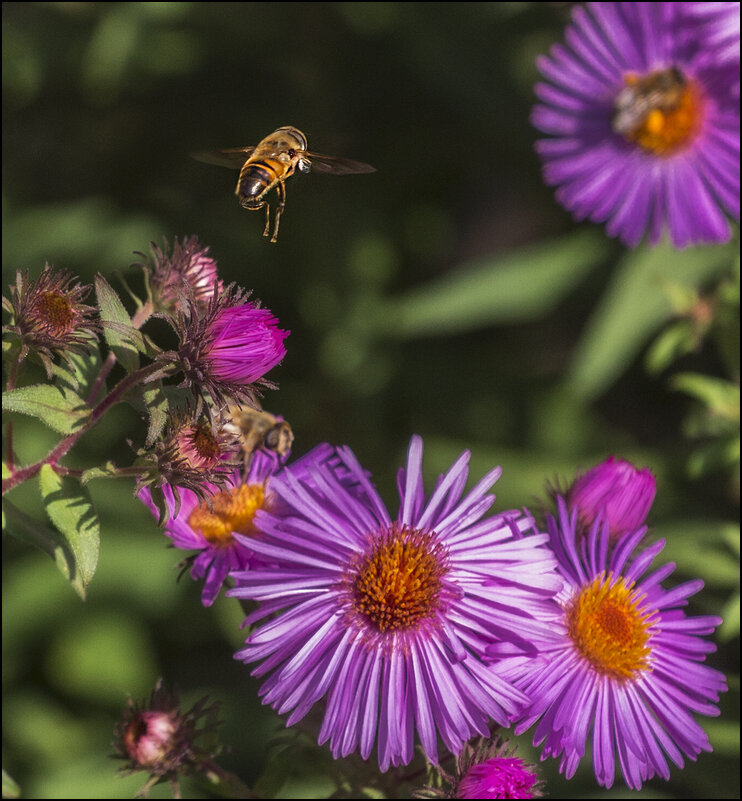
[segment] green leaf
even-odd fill
[[[724,521],[690,520],[681,519],[657,526],[653,532],[655,536],[666,540],[666,545],[662,552],[662,560],[675,562],[679,570],[688,575],[702,578],[709,585],[736,588],[739,584],[739,563],[730,553],[727,544],[731,524]]]
[[[138,368],[139,364],[139,353],[143,345],[142,336],[131,324],[130,318],[117,294],[104,278],[98,274],[95,281],[96,292],[106,340],[121,364],[129,373]]]
[[[78,481],[59,476],[50,465],[43,465],[40,472],[40,486],[47,513],[52,522],[62,535],[74,557],[74,572],[71,578],[72,583],[80,586],[82,590],[81,597],[84,598],[85,590],[91,581],[97,567],[100,529],[97,514],[88,492]]]
[[[149,421],[146,443],[148,447],[158,438],[171,415],[171,400],[172,395],[169,391],[170,387],[164,387],[160,380],[136,386],[127,393],[126,400],[137,412],[148,417]]]
[[[91,413],[90,407],[71,389],[44,384],[22,387],[3,393],[2,402],[3,412],[15,412],[35,417],[57,432],[67,435],[80,430],[88,420]]]
[[[692,322],[686,320],[682,320],[677,323],[669,326],[659,334],[648,350],[645,357],[645,367],[649,373],[657,374],[669,367],[672,362],[696,349],[699,345],[699,339],[693,328]]]
[[[718,631],[719,638],[724,642],[728,642],[738,636],[740,631],[740,593],[736,591],[729,599],[724,606],[721,613],[722,623]]]
[[[740,437],[736,436],[717,439],[699,448],[688,458],[687,469],[688,475],[695,480],[708,473],[726,468],[738,466],[740,461]]]
[[[92,480],[102,478],[116,478],[120,475],[114,463],[109,461],[103,465],[84,470],[80,479],[81,486],[84,486]]]
[[[380,311],[378,323],[389,335],[400,337],[431,336],[474,330],[499,323],[527,320],[541,316],[556,306],[605,255],[607,246],[605,238],[592,231],[581,231],[558,240],[521,248],[510,254],[489,258],[464,266],[440,280],[389,301]]]
[[[102,365],[100,351],[97,345],[92,345],[90,351],[85,353],[72,351],[67,354],[70,363],[63,361],[53,366],[53,372],[56,377],[57,386],[74,391],[79,396],[87,398],[96,379],[100,373]]]
[[[69,581],[77,594],[84,600],[85,596],[85,590],[75,568],[75,557],[69,545],[61,533],[27,515],[6,498],[3,498],[3,531],[14,537],[43,551],[52,557],[61,573]]]
[[[729,420],[740,420],[740,387],[732,382],[719,378],[696,373],[685,372],[676,374],[672,379],[671,386],[675,389],[695,397],[707,407],[709,412]]]
[[[672,299],[677,284],[697,288],[713,278],[728,272],[732,257],[731,246],[701,247],[678,251],[666,245],[629,251],[620,262],[603,297],[585,329],[572,366],[569,384],[578,397],[588,399],[598,396],[623,373],[648,339],[676,312]]]
[[[149,383],[143,393],[143,401],[149,416],[149,423],[146,441],[147,447],[151,446],[160,435],[169,417],[169,404],[161,381]]]

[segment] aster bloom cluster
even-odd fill
[[[269,487],[281,504],[255,513],[256,538],[234,532],[234,539],[256,555],[248,569],[235,571],[228,595],[259,604],[244,622],[252,630],[236,658],[255,665],[252,674],[265,679],[259,694],[294,726],[316,706],[321,717],[318,738],[338,758],[357,752],[367,760],[375,747],[381,771],[411,762],[416,738],[431,765],[439,764],[439,743],[459,758],[456,778],[448,777],[448,797],[536,797],[540,785],[536,773],[510,754],[473,751],[472,737],[486,737],[491,721],[521,733],[538,721],[533,744],[543,746],[542,758],[561,757],[561,771],[573,777],[593,730],[596,779],[606,787],[614,783],[616,752],[627,785],[635,789],[654,776],[670,777],[664,753],[677,765],[711,747],[692,713],[715,715],[725,677],[700,663],[715,647],[704,639],[721,622],[715,617],[686,617],[681,607],[703,584],[695,580],[668,591],[659,584],[673,572],[673,564],[647,573],[664,542],[639,550],[646,533],[644,523],[656,491],[652,473],[613,457],[575,478],[566,499],[556,496],[557,514],[547,516],[547,534],[539,534],[528,512],[513,511],[482,518],[494,499],[488,491],[501,472],[494,468],[465,495],[468,456],[465,452],[426,494],[422,481],[422,440],[413,436],[399,481],[400,511],[394,520],[349,448],[336,448],[336,460],[305,459],[301,472],[288,468],[273,476]],[[419,797],[442,795],[434,788],[421,789]],[[691,689],[682,685],[687,675],[694,676]]]
[[[46,457],[30,465],[17,466],[10,443],[3,492],[39,475],[50,503],[60,495],[68,499],[76,513],[52,518],[82,563],[71,568],[81,595],[92,576],[98,553],[98,524],[85,484],[93,477],[135,477],[138,490],[157,511],[160,519],[178,515],[182,501],[190,514],[195,503],[239,483],[234,473],[241,464],[249,468],[253,451],[270,454],[271,447],[261,436],[251,438],[250,453],[245,462],[243,437],[226,426],[225,407],[246,404],[257,414],[276,419],[261,410],[257,399],[260,389],[277,386],[264,376],[284,358],[286,331],[280,328],[274,315],[257,301],[247,301],[248,292],[233,285],[225,288],[209,250],[194,236],[161,248],[152,245],[153,264],[142,263],[146,292],[131,317],[116,290],[100,275],[95,280],[96,306],[83,304],[91,290],[66,273],[47,266],[36,282],[21,274],[2,304],[10,319],[3,329],[8,378],[3,409],[35,417],[65,436]],[[133,463],[121,466],[109,462],[80,471],[62,464],[65,456],[117,403],[133,404],[148,422]],[[246,568],[245,558],[226,559],[221,554],[214,567],[197,560],[194,570],[197,575],[209,575],[204,597],[211,601],[228,569]],[[179,342],[173,351],[161,349],[142,329],[154,317],[163,318],[174,330]],[[35,359],[45,366],[49,384],[29,384],[27,364]],[[255,459],[252,466],[262,482],[276,459]],[[285,436],[279,444],[284,461],[291,444]],[[119,372],[111,389],[105,386],[114,368]],[[51,553],[59,546],[52,536],[47,548]],[[214,535],[223,554],[222,534]],[[43,543],[51,537],[42,531],[39,535]]]
[[[610,789],[618,777],[633,791],[712,748],[696,716],[716,716],[727,679],[706,662],[720,617],[687,613],[688,602],[704,585],[699,579],[665,588],[676,566],[657,563],[665,542],[651,540],[648,524],[658,487],[653,471],[614,456],[578,474],[566,489],[551,488],[549,511],[493,510],[500,466],[470,480],[468,449],[431,483],[424,480],[423,438],[413,434],[397,478],[398,504],[390,509],[350,447],[321,443],[294,459],[292,426],[262,408],[263,391],[277,387],[268,374],[284,360],[289,330],[245,288],[224,282],[209,249],[194,236],[155,246],[140,265],[144,286],[133,313],[102,275],[95,279],[96,306],[83,304],[93,288],[48,265],[36,282],[20,272],[4,307],[11,318],[3,330],[10,356],[7,409],[39,418],[63,437],[46,457],[28,466],[16,466],[10,426],[5,491],[36,477],[54,530],[30,527],[48,553],[70,555],[66,568],[72,585],[83,598],[97,563],[99,524],[86,484],[93,478],[133,477],[136,497],[161,525],[162,540],[179,551],[204,607],[235,598],[244,611],[244,642],[234,656],[256,680],[260,700],[338,759],[361,766],[363,793],[382,797],[453,798],[538,798],[545,790],[538,772],[504,737],[532,731],[533,747],[571,780],[590,751],[596,783]],[[533,125],[547,137],[536,143],[547,181],[574,217],[599,222],[630,247],[668,237],[676,247],[727,240],[739,210],[739,4],[681,2],[575,4],[564,42],[541,58]],[[116,754],[127,762],[122,772],[144,771],[149,777],[140,794],[167,780],[177,798],[181,776],[223,780],[229,797],[258,797],[215,765],[216,706],[203,699],[183,713],[177,696],[158,684],[146,703],[129,702],[116,732]],[[82,470],[64,463],[68,452],[118,403],[131,404],[144,422],[131,465],[108,462]],[[145,326],[156,318],[175,344],[160,348]],[[23,382],[34,361],[44,366],[49,384]],[[9,506],[9,516],[28,530],[28,520]],[[353,797],[346,785],[335,794]]]
[[[676,248],[704,242],[724,242],[731,236],[727,216],[739,221],[740,120],[739,97],[739,3],[653,3],[608,2],[574,6],[564,45],[554,45],[548,56],[541,57],[537,64],[546,81],[534,87],[540,102],[534,109],[531,121],[538,130],[550,136],[537,142],[547,183],[557,187],[556,199],[578,218],[606,223],[607,232],[634,248],[646,234],[653,245],[667,232]],[[708,24],[699,24],[700,14]],[[736,51],[736,60],[727,56]]]

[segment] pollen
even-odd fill
[[[210,427],[203,424],[187,427],[178,436],[178,444],[183,455],[194,468],[208,468],[217,463],[221,455],[219,444]]]
[[[188,519],[188,524],[203,535],[207,541],[216,546],[226,547],[231,544],[233,532],[249,536],[255,534],[253,519],[256,511],[264,505],[265,493],[263,484],[249,484],[222,491],[213,497],[201,502],[191,513]]]
[[[696,82],[685,78],[676,68],[652,73],[643,78],[628,74],[625,79],[625,87],[617,98],[614,127],[628,141],[637,145],[643,150],[656,156],[670,156],[687,147],[696,137],[701,125],[703,114],[703,105],[701,92]]]
[[[46,329],[51,336],[58,337],[66,335],[73,329],[76,319],[76,313],[68,298],[63,294],[52,291],[47,291],[39,294],[34,303],[34,309],[39,321]]]
[[[613,583],[611,575],[601,574],[575,596],[567,607],[567,619],[569,636],[583,657],[600,673],[621,681],[632,679],[648,668],[650,656],[648,622],[651,611],[641,608],[642,597],[635,592],[633,583],[625,584],[623,577]]]
[[[434,617],[440,606],[443,586],[442,580],[447,570],[447,550],[438,542],[434,533],[421,531],[395,523],[375,538],[371,550],[355,564],[352,591],[355,610],[380,632],[413,629],[423,621]]]
[[[217,442],[212,432],[206,428],[200,425],[194,432],[192,440],[195,449],[202,458],[209,459],[217,457],[220,453]]]

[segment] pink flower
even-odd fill
[[[599,515],[608,524],[611,542],[615,542],[621,535],[634,532],[644,525],[656,493],[656,484],[654,476],[648,468],[638,469],[628,461],[611,456],[605,461],[576,478],[567,494],[568,508],[577,510],[579,529],[586,533]]]
[[[255,382],[281,361],[287,352],[282,342],[290,333],[277,327],[278,319],[268,310],[249,303],[221,309],[207,329],[207,334],[211,339],[211,345],[205,358],[209,364],[212,375],[222,381],[247,384]]]

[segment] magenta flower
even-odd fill
[[[252,675],[268,676],[259,693],[293,726],[324,698],[319,744],[328,742],[336,759],[357,751],[367,760],[376,742],[381,771],[412,760],[415,730],[430,761],[437,761],[437,736],[455,754],[473,734],[489,734],[489,718],[507,726],[528,699],[481,660],[485,646],[497,644],[500,656],[535,652],[548,636],[547,611],[556,607],[552,599],[561,582],[553,571],[553,555],[543,547],[546,535],[522,535],[532,527],[532,519],[518,511],[481,519],[495,499],[488,491],[500,474],[500,467],[491,471],[464,495],[469,455],[466,451],[438,481],[430,497],[425,494],[422,476],[422,439],[412,437],[406,466],[399,475],[400,511],[394,521],[349,448],[336,449],[351,488],[339,481],[337,470],[316,461],[303,478],[288,471],[273,478],[271,488],[293,511],[280,516],[262,512],[255,519],[263,535],[252,548],[273,567],[234,573],[237,586],[227,594],[261,603],[245,623],[257,625],[235,657],[256,664]]]
[[[210,485],[211,495],[203,500],[203,492],[196,492],[189,488],[177,488],[177,494],[171,486],[165,485],[162,489],[169,514],[165,527],[165,533],[177,548],[196,552],[191,569],[191,575],[194,580],[203,580],[202,603],[206,606],[212,606],[230,571],[245,571],[264,564],[264,560],[254,552],[252,546],[255,537],[261,536],[255,526],[254,518],[259,509],[279,510],[281,503],[272,490],[272,479],[281,464],[270,454],[255,452],[244,480],[239,470],[233,472],[224,489]],[[314,449],[293,463],[290,468],[302,476],[307,465],[315,460],[320,461],[334,460],[334,450],[325,445]],[[153,500],[150,488],[144,487],[137,495],[159,519],[159,511]]]
[[[702,589],[702,581],[691,581],[666,591],[659,583],[674,571],[672,563],[648,573],[649,566],[664,546],[664,540],[638,553],[636,549],[644,534],[643,528],[623,538],[611,554],[608,527],[597,522],[579,544],[576,532],[578,509],[568,512],[564,499],[558,498],[558,518],[548,517],[548,530],[565,584],[558,598],[562,609],[561,620],[553,624],[553,641],[536,660],[520,662],[520,678],[515,682],[532,698],[532,706],[515,730],[518,735],[537,722],[533,745],[543,745],[542,757],[561,757],[560,770],[569,779],[575,774],[592,730],[594,770],[599,785],[612,787],[617,759],[626,784],[634,790],[656,775],[669,779],[667,757],[681,768],[685,757],[695,760],[700,752],[712,750],[706,734],[693,717],[693,713],[717,717],[719,694],[727,689],[723,674],[701,663],[716,647],[704,639],[722,621],[716,616],[688,617],[682,609],[690,596]]]
[[[211,344],[207,358],[212,375],[221,381],[245,384],[254,383],[282,360],[286,352],[283,342],[290,332],[277,328],[278,321],[270,311],[248,302],[237,306],[223,308],[211,323],[207,331]]]
[[[611,543],[615,543],[622,534],[633,533],[644,524],[655,497],[656,489],[655,479],[648,467],[640,470],[627,461],[612,456],[605,461],[576,478],[567,492],[567,501],[569,508],[578,510],[578,524],[582,532],[587,533],[597,518],[601,517],[609,526]]]
[[[551,138],[538,140],[536,148],[543,161],[545,182],[557,187],[556,198],[578,219],[606,222],[607,233],[635,247],[647,233],[651,244],[656,244],[667,230],[676,248],[703,242],[726,242],[731,234],[726,214],[739,220],[740,115],[738,98],[739,66],[710,52],[700,26],[689,15],[686,3],[660,3],[606,2],[575,6],[565,34],[566,46],[554,45],[548,56],[540,58],[537,65],[548,83],[539,83],[534,89],[541,103],[533,109],[532,124]]]
[[[461,799],[531,799],[535,797],[532,789],[538,781],[538,776],[532,766],[525,765],[521,759],[516,757],[494,757],[472,767],[461,780],[458,786],[455,797]]]
[[[286,352],[283,341],[290,333],[277,327],[278,321],[272,313],[258,304],[245,301],[246,292],[231,285],[221,293],[213,295],[206,307],[199,305],[191,296],[177,309],[172,322],[180,341],[177,353],[170,352],[159,355],[166,372],[174,361],[185,376],[182,386],[191,388],[194,393],[220,408],[230,403],[259,409],[256,398],[259,387],[275,388],[275,384],[265,378],[265,374],[282,360]]]
[[[477,738],[467,743],[457,758],[453,775],[449,774],[439,765],[433,771],[437,776],[434,782],[435,786],[427,785],[412,792],[412,798],[495,799],[529,799],[542,797],[543,781],[539,778],[536,766],[525,763],[521,758],[516,756],[516,747],[496,737],[492,738]]]

